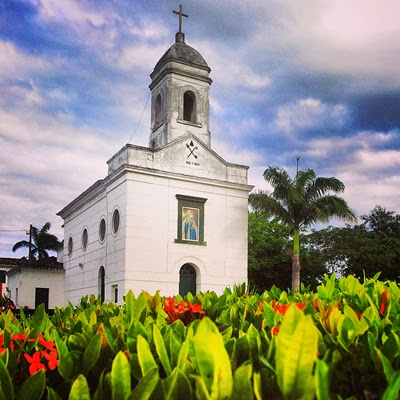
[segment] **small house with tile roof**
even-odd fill
[[[10,298],[18,308],[23,307],[31,309],[36,308],[39,304],[44,303],[46,309],[54,309],[54,307],[62,307],[65,305],[64,298],[64,271],[63,264],[57,261],[57,257],[50,257],[39,260],[34,260],[30,261],[25,258],[18,259],[14,258],[0,258],[0,270],[6,271],[7,283],[3,294]]]

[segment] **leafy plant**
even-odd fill
[[[11,311],[0,314],[0,399],[145,399],[326,399],[364,399],[368,396],[385,399],[397,399],[400,383],[400,287],[393,281],[381,282],[378,277],[366,278],[363,283],[351,276],[338,279],[332,275],[325,277],[315,293],[302,286],[301,292],[284,291],[275,287],[260,294],[249,292],[245,284],[226,290],[220,296],[213,292],[200,293],[195,296],[163,298],[158,292],[153,296],[144,291],[136,297],[132,292],[127,292],[123,308],[112,303],[104,304],[93,296],[83,298],[76,308],[71,304],[55,311],[50,318],[41,305],[29,319],[22,313],[18,320]]]

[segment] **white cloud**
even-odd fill
[[[293,103],[288,104],[278,107],[276,118],[271,125],[279,131],[289,134],[296,132],[296,130],[301,129],[313,128],[324,125],[322,124],[329,120],[331,125],[339,127],[344,123],[347,115],[347,110],[342,104],[330,105],[322,103],[320,100],[312,98],[298,100]]]
[[[364,149],[355,152],[353,156],[354,161],[350,168],[362,171],[377,171],[385,169],[391,169],[400,167],[400,151],[392,150],[388,150],[376,151],[368,149]]]
[[[30,76],[36,72],[43,72],[47,71],[51,68],[51,64],[47,61],[41,58],[30,55],[15,47],[12,43],[0,41],[0,77],[4,78],[6,77],[10,77],[14,79],[22,79]]]
[[[124,47],[120,54],[114,53],[107,55],[109,62],[116,63],[122,70],[130,70],[136,67],[146,71],[151,72],[162,55],[168,49],[163,45],[154,45],[152,46],[147,43],[137,43]]]
[[[209,100],[211,109],[212,109],[213,113],[214,113],[219,116],[220,115],[224,115],[226,111],[220,101],[211,96]]]
[[[86,9],[83,2],[79,2],[74,0],[37,0],[40,5],[39,10],[39,17],[44,20],[49,21],[53,21],[60,23],[73,22],[77,24],[88,23],[93,24],[96,28],[106,23],[106,17],[92,9]]]
[[[379,178],[375,178],[371,175],[361,170],[354,171],[349,169],[344,169],[335,176],[345,184],[346,188],[343,196],[351,207],[356,211],[358,215],[369,213],[377,204],[392,210],[399,210],[400,206],[400,195],[398,189],[400,185],[400,174],[394,174]]]
[[[147,18],[143,18],[140,22],[140,26],[136,26],[133,22],[129,21],[127,23],[128,29],[131,34],[143,40],[152,40],[156,39],[159,40],[162,38],[169,38],[170,32],[163,24],[163,21],[157,20],[151,20]]]
[[[212,139],[212,149],[223,158],[226,162],[237,164],[250,166],[248,165],[256,163],[260,161],[261,155],[256,152],[249,150],[240,148],[232,143],[233,142],[222,141],[218,139]]]
[[[395,140],[398,134],[397,130],[386,132],[381,132],[365,131],[359,132],[351,136],[344,137],[332,136],[330,138],[314,139],[305,144],[305,154],[309,156],[317,158],[330,156],[334,153],[340,152],[344,156],[349,152],[356,152],[351,156],[357,158],[354,162],[354,168],[364,168],[364,163],[360,164],[364,159],[368,158],[368,154],[377,154],[381,153],[378,158],[388,155],[396,160],[396,154],[392,157],[390,151],[387,155],[385,151],[370,150],[374,147],[384,145],[389,145],[391,141]]]
[[[226,46],[222,47],[215,42],[197,41],[192,44],[187,43],[200,52],[209,66],[211,66],[212,71],[211,75],[213,80],[220,85],[244,88],[248,90],[258,90],[263,89],[270,85],[271,80],[268,76],[257,73],[249,63],[252,61],[252,56],[246,53],[246,49],[229,48]]]
[[[52,232],[62,238],[61,219],[55,215],[62,208],[97,180],[105,177],[107,173],[106,160],[117,150],[115,140],[102,138],[97,132],[88,128],[73,126],[68,118],[63,119],[21,111],[15,114],[0,109],[0,188],[0,215],[2,215],[2,224],[9,229],[27,228],[30,223],[40,227],[49,220],[52,224]],[[0,246],[11,249],[15,235],[6,242]]]
[[[400,70],[398,66],[400,62],[400,26],[397,21],[400,13],[400,3],[396,0],[385,0],[381,1],[367,0],[338,1],[324,0],[317,3],[313,2],[314,13],[310,13],[309,17],[303,14],[298,18],[292,18],[287,26],[290,33],[289,40],[299,62],[329,73],[337,73],[374,79],[378,78],[387,78],[391,81],[400,84]]]

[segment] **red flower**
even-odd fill
[[[58,353],[57,355],[57,350],[53,349],[55,350],[50,351],[50,354],[44,351],[41,352],[43,357],[47,359],[45,360],[48,360],[48,367],[51,369],[49,370],[54,370],[57,366],[59,364],[59,360],[57,359]]]
[[[1,334],[0,337],[0,354],[5,351],[5,348],[3,347],[4,345],[4,334]]]
[[[25,359],[31,364],[29,368],[29,372],[31,376],[32,375],[35,374],[38,370],[42,370],[46,371],[46,369],[45,365],[40,362],[41,360],[41,352],[35,352],[32,357],[25,353],[24,354]]]
[[[50,351],[54,349],[55,343],[51,341],[45,341],[40,332],[38,335],[38,340],[40,344],[48,350]]]
[[[276,334],[277,336],[280,328],[280,325],[276,326],[271,329],[271,334],[276,336]]]
[[[286,312],[289,306],[286,304],[277,304],[275,308],[275,313],[277,313],[277,312],[283,315],[285,315]]]
[[[179,313],[184,313],[184,312],[189,310],[189,308],[185,302],[184,302],[181,300],[178,302],[177,309],[174,309]]]
[[[204,313],[206,312],[202,309],[202,305],[200,304],[190,304],[190,306],[192,313],[206,314]]]
[[[104,328],[102,324],[98,326],[98,328],[96,333],[100,333],[101,335],[101,350],[104,351],[104,349],[108,346],[108,342],[104,334]]]
[[[389,298],[388,297],[388,293],[386,290],[382,292],[380,300],[380,314],[383,314],[385,311],[386,310]]]
[[[301,310],[303,310],[306,305],[300,302],[301,303],[295,303],[297,307]]]
[[[26,339],[26,334],[16,334],[12,336],[12,340],[18,340],[25,341]]]

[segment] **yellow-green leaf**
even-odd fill
[[[69,395],[68,400],[91,400],[88,384],[86,379],[84,375],[80,374],[74,382],[71,388],[70,394]]]
[[[157,325],[154,325],[153,330],[153,338],[157,353],[160,359],[162,365],[167,375],[170,375],[172,371],[168,355],[165,344],[164,339]]]
[[[111,372],[111,384],[112,400],[126,400],[131,392],[131,373],[130,364],[127,358],[121,350],[116,356],[113,362]]]
[[[140,380],[138,384],[132,392],[128,399],[130,400],[134,400],[138,399],[143,400],[148,400],[152,394],[157,385],[159,378],[158,368],[157,366],[148,370],[144,376]]]
[[[310,316],[305,316],[295,305],[291,305],[286,313],[277,337],[276,346],[276,368],[278,384],[280,389],[285,397],[289,398],[304,399],[313,398],[315,390],[312,372],[317,356],[318,337],[317,330]]]
[[[101,334],[99,333],[95,335],[94,335],[90,341],[88,346],[83,354],[82,359],[82,365],[83,363],[82,370],[83,374],[86,375],[93,367],[97,361],[99,357],[100,353],[102,338]]]
[[[14,397],[14,389],[12,381],[7,368],[5,364],[4,364],[2,360],[0,360],[0,387],[5,399],[13,399]]]
[[[329,366],[322,360],[317,360],[316,371],[315,373],[316,377],[316,394],[318,400],[327,400],[331,398],[329,392]]]
[[[37,400],[41,399],[44,391],[45,385],[45,374],[43,370],[39,370],[25,381],[22,387],[16,396],[17,400]]]
[[[254,399],[253,391],[253,387],[251,382],[252,372],[252,364],[243,364],[235,371],[234,375],[233,388],[232,393],[231,400],[244,400],[242,399],[250,400]]]
[[[231,395],[233,382],[231,366],[229,357],[225,348],[222,336],[215,325],[210,319],[206,317],[201,322],[197,332],[193,339],[193,347],[195,354],[196,366],[200,374],[203,379],[212,399],[222,399]]]
[[[138,358],[142,373],[142,375],[145,375],[147,371],[157,365],[152,354],[149,346],[146,340],[140,335],[138,335],[137,340],[137,350]]]

